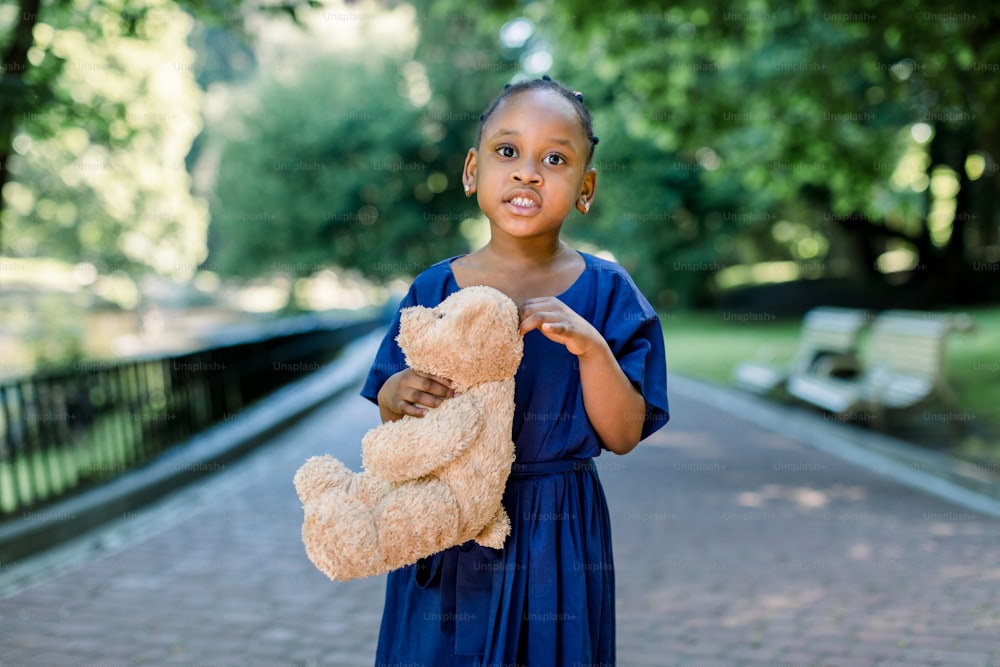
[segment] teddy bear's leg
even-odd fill
[[[327,455],[309,458],[299,469],[294,478],[294,484],[298,497],[304,504],[319,497],[329,490],[342,487],[350,483],[353,473],[342,462]]]
[[[414,563],[420,558],[431,555],[455,544],[458,536],[459,510],[452,491],[448,485],[436,478],[425,479],[401,484],[390,492],[375,510],[375,524],[377,528],[382,557],[390,570]]]
[[[356,496],[339,489],[330,489],[319,499],[306,504],[302,533],[307,555],[317,568],[332,579],[343,580],[373,575],[385,571],[379,552],[379,536],[377,532],[372,509]]]
[[[356,498],[368,508],[372,509],[379,504],[392,489],[392,484],[367,473],[353,473],[349,483],[342,489]]]
[[[511,525],[509,517],[503,507],[501,506],[491,520],[474,539],[480,545],[497,549],[502,549],[505,541],[511,530]]]

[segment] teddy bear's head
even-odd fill
[[[415,370],[452,380],[460,391],[480,383],[514,378],[523,352],[522,338],[519,333],[519,319],[516,306],[511,299],[496,289],[485,286],[470,286],[455,292],[434,308],[418,306],[406,308],[401,313],[400,332],[396,339],[406,358],[407,364]]]

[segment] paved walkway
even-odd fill
[[[674,396],[675,421],[626,457],[601,456],[600,469],[612,509],[617,567],[619,667],[811,666],[1000,666],[1000,521],[954,506],[696,402]],[[299,538],[300,508],[291,485],[292,474],[308,455],[329,451],[357,469],[361,435],[376,422],[375,408],[351,395],[323,407],[254,454],[197,485],[18,569],[19,580],[32,571],[37,581],[19,591],[11,585],[13,571],[0,573],[0,662],[1,666],[234,665],[326,665],[351,667],[372,664],[385,579],[332,583],[307,562]]]

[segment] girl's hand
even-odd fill
[[[408,368],[389,377],[383,385],[378,395],[378,402],[383,414],[383,421],[398,419],[405,415],[422,417],[432,408],[439,406],[444,399],[453,397],[455,393],[450,380],[427,374],[423,374]]]
[[[527,300],[519,307],[520,323],[520,331],[522,335],[536,328],[549,339],[566,346],[567,350],[576,356],[583,356],[605,342],[600,333],[586,320],[555,297],[542,297]]]

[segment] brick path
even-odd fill
[[[676,395],[673,423],[626,457],[601,457],[601,472],[612,509],[617,567],[619,667],[934,665],[1000,667],[1000,520],[984,517],[856,468],[792,440],[763,430]],[[357,469],[360,437],[376,420],[374,407],[353,396],[328,404],[250,457],[158,505],[129,516],[46,559],[30,561],[44,579],[0,600],[0,665],[62,666],[163,665],[372,665],[384,578],[332,584],[306,560],[299,539],[300,508],[290,482],[294,471],[308,455],[329,451]],[[74,569],[43,577],[46,567]]]

